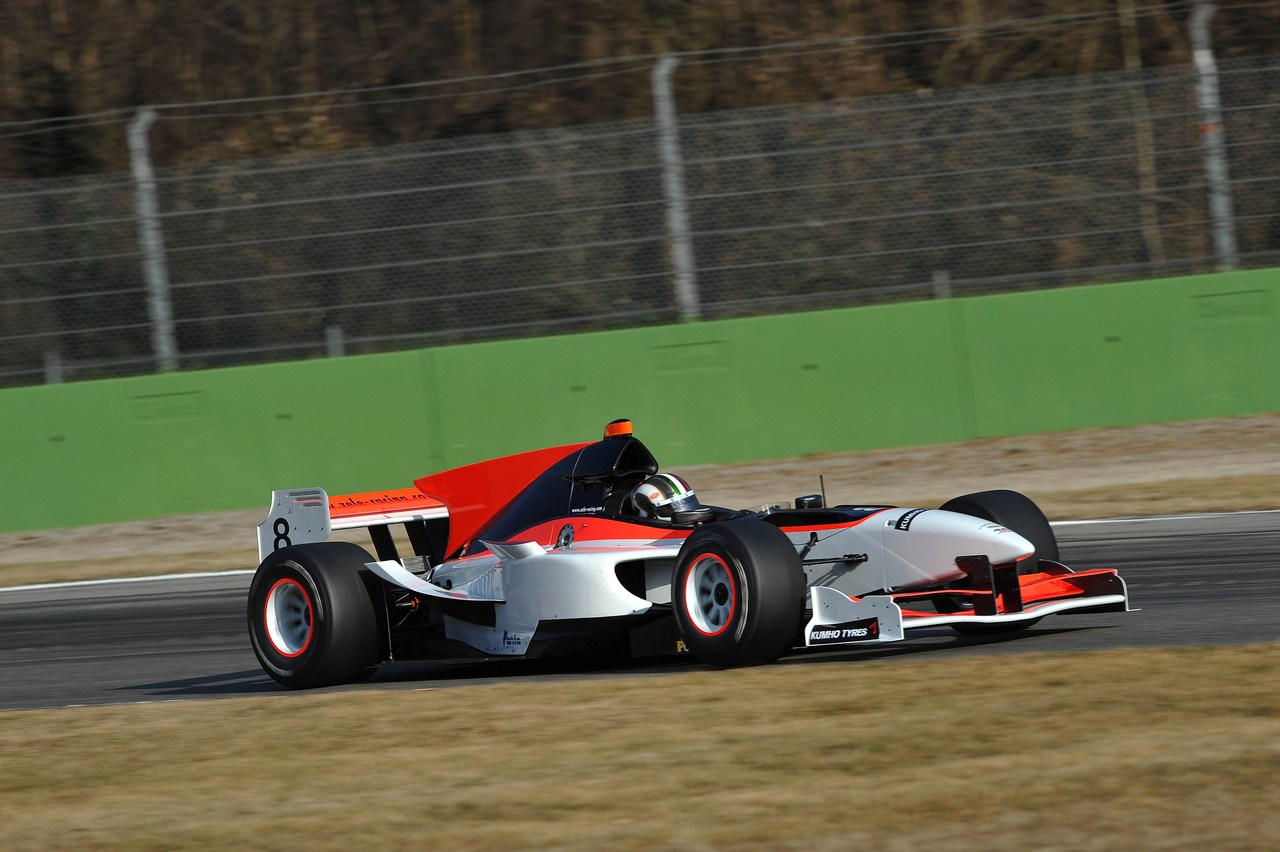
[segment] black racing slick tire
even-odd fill
[[[1019,534],[1035,547],[1035,556],[1024,561],[1019,570],[1020,574],[1035,572],[1040,558],[1059,562],[1059,550],[1056,537],[1045,515],[1031,499],[1020,493],[1010,490],[991,490],[957,497],[941,505],[941,509],[977,517],[997,523]],[[1038,619],[1017,622],[988,624],[981,623],[950,625],[958,634],[969,636],[991,636],[1021,631],[1037,623]],[[953,598],[935,600],[935,607],[941,612],[957,612],[969,606],[967,599],[957,596]]]
[[[374,603],[363,575],[369,573],[363,565],[372,558],[359,546],[345,542],[327,542],[286,547],[271,553],[259,566],[251,584],[248,600],[248,623],[253,650],[263,669],[276,681],[290,688],[308,688],[360,681],[368,677],[376,667],[379,644]]]
[[[796,547],[779,528],[751,518],[702,525],[685,541],[678,555],[673,576],[672,601],[676,622],[685,646],[697,659],[720,668],[772,662],[784,654],[798,637],[806,582]]]

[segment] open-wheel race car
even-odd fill
[[[258,528],[260,564],[249,588],[248,621],[253,649],[265,672],[286,687],[310,687],[362,680],[380,666],[394,662],[587,654],[688,655],[716,667],[766,663],[794,650],[899,641],[914,629],[947,626],[966,635],[1017,631],[1052,613],[1129,610],[1125,583],[1112,568],[1074,571],[1061,564],[1053,529],[1033,501],[1014,491],[986,491],[955,498],[937,509],[825,504],[823,494],[799,496],[793,504],[754,511],[703,505],[683,478],[663,471],[626,420],[608,424],[602,440],[520,453],[416,479],[414,488],[331,497],[319,488],[274,491],[271,512]],[[333,530],[367,528],[373,553],[352,542],[329,540]]]

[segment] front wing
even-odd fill
[[[1037,573],[1018,575],[1016,564],[993,566],[983,557],[967,557],[970,574],[990,578],[973,589],[917,592],[851,597],[828,587],[816,586],[810,589],[812,615],[803,633],[803,647],[893,642],[904,639],[908,631],[922,628],[972,624],[1015,626],[1018,622],[1031,622],[1048,615],[1065,612],[1122,612],[1130,610],[1126,585],[1114,569],[1098,569],[1076,572],[1058,563],[1042,560]],[[914,610],[913,605],[943,596],[951,598],[968,598],[972,606],[954,613]]]

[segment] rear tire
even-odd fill
[[[1031,499],[1020,493],[1010,490],[991,490],[957,497],[941,505],[941,509],[980,518],[997,523],[1019,534],[1034,546],[1036,554],[1019,565],[1019,574],[1033,573],[1038,569],[1038,560],[1047,559],[1055,562],[1059,561],[1059,549],[1055,534],[1045,515]],[[970,636],[989,636],[1021,631],[1037,623],[1036,619],[1030,621],[1002,624],[956,624],[950,625],[958,634]],[[961,596],[935,600],[935,607],[939,612],[956,613],[972,607],[969,601]]]
[[[781,529],[752,518],[709,524],[698,528],[682,545],[673,574],[672,596],[676,622],[686,647],[700,660],[714,666],[727,667],[773,662],[787,650],[798,636],[806,583],[797,550]]]
[[[377,620],[372,597],[363,575],[369,574],[363,565],[372,558],[359,546],[344,542],[326,542],[285,547],[272,553],[259,566],[250,587],[247,612],[252,648],[264,671],[280,684],[293,688],[309,688],[364,680],[372,673],[378,661]]]

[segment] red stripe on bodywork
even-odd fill
[[[569,516],[555,519],[539,524],[513,536],[513,540],[532,541],[549,546],[555,543],[565,525],[572,525],[574,533],[574,542],[582,544],[598,541],[631,541],[647,543],[657,541],[680,543],[692,533],[691,529],[679,529],[591,516]]]

